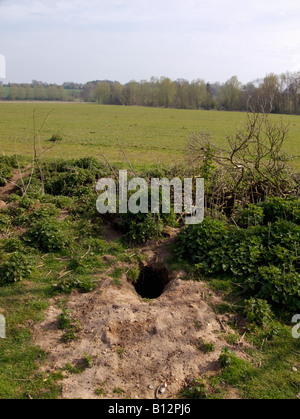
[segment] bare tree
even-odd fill
[[[33,158],[31,168],[31,174],[29,178],[28,182],[26,186],[22,188],[23,192],[23,195],[26,195],[31,183],[35,170],[38,169],[42,186],[41,189],[43,195],[45,191],[44,185],[45,187],[45,177],[42,159],[43,156],[57,144],[58,139],[53,142],[52,145],[44,149],[41,144],[40,135],[52,111],[47,114],[39,128],[37,128],[36,115],[36,110],[33,113]]]
[[[270,193],[280,196],[286,196],[289,192],[291,181],[291,169],[288,164],[289,157],[284,153],[283,148],[288,136],[289,126],[282,122],[275,122],[271,119],[270,114],[265,112],[260,113],[253,110],[248,112],[246,124],[232,136],[227,138],[227,147],[223,149],[213,144],[209,134],[194,134],[188,143],[186,155],[188,163],[198,167],[207,172],[207,168],[214,168],[210,172],[211,177],[210,182],[213,186],[211,193],[218,196],[219,200],[224,201],[224,195],[230,196],[234,203],[238,200],[244,202],[255,202],[265,199]],[[265,104],[256,102],[256,106],[263,106]]]

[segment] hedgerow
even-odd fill
[[[241,227],[222,221],[206,218],[202,224],[185,228],[180,232],[175,245],[175,253],[180,260],[186,260],[190,262],[205,275],[226,275],[234,278],[235,282],[240,284],[246,295],[266,300],[274,305],[282,307],[290,311],[297,311],[300,307],[300,273],[299,258],[300,230],[298,209],[296,200],[285,201],[280,199],[271,199],[255,208],[251,206],[248,212],[243,211],[238,221]],[[256,214],[256,226],[251,226]],[[245,222],[249,217],[251,222]]]

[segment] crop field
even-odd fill
[[[157,163],[164,163],[168,164],[182,161],[186,142],[194,132],[210,133],[218,145],[225,144],[227,136],[233,135],[238,128],[242,126],[246,117],[245,113],[233,112],[203,111],[114,106],[105,106],[93,104],[73,103],[15,103],[0,103],[0,153],[8,155],[17,153],[26,156],[32,156],[33,128],[33,115],[35,114],[36,127],[39,129],[47,116],[47,120],[40,134],[41,146],[45,148],[50,145],[49,140],[53,134],[59,134],[63,140],[47,153],[47,158],[75,158],[87,156],[101,157],[100,148],[104,151],[107,158],[111,161],[121,161],[123,157],[120,148],[121,144],[132,164],[139,165]],[[285,146],[285,151],[294,158],[294,164],[296,168],[300,168],[300,116],[283,116],[273,115],[273,120],[282,120],[290,125],[289,138]]]

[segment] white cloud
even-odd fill
[[[165,75],[192,79],[198,76],[212,80],[217,79],[221,81],[236,73],[244,82],[271,71],[278,72],[297,68],[300,47],[299,0],[217,0],[88,0],[84,2],[76,0],[0,0],[0,14],[2,23],[0,28],[1,50],[8,58],[8,77],[16,79],[39,77],[51,81],[51,77],[84,81],[90,78],[110,77],[125,81],[129,79]],[[55,69],[49,67],[52,61],[56,63]]]

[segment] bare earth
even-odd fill
[[[30,173],[30,171],[28,170],[30,166],[28,166],[24,169],[27,171],[23,172],[22,172],[18,170],[13,170],[13,176],[8,183],[4,186],[0,187],[0,198],[1,202],[3,203],[8,196],[17,190],[17,183],[21,180],[27,177]],[[2,203],[2,208],[5,206]]]
[[[124,275],[120,286],[114,286],[110,277],[104,277],[98,289],[90,294],[73,293],[68,300],[67,308],[72,311],[72,316],[80,321],[82,328],[78,335],[79,339],[70,343],[63,343],[61,339],[63,331],[58,330],[58,317],[61,312],[55,299],[48,311],[44,322],[34,327],[35,343],[49,354],[47,365],[43,369],[50,372],[63,368],[69,363],[73,366],[79,365],[85,355],[92,357],[93,365],[79,374],[64,373],[62,399],[80,398],[85,399],[94,399],[99,398],[94,391],[103,387],[106,399],[129,398],[137,399],[170,398],[175,397],[183,387],[187,380],[198,378],[203,374],[214,375],[219,368],[218,358],[223,347],[228,345],[224,339],[224,327],[220,319],[204,300],[205,285],[198,282],[180,280],[183,273],[178,272],[167,286],[163,294],[157,299],[147,302],[140,297]],[[165,247],[153,250],[145,249],[153,264],[167,255]],[[196,348],[201,338],[206,342],[214,343],[216,350],[208,355]],[[115,389],[123,389],[122,394],[116,394]],[[163,385],[167,385],[164,394],[160,391]],[[231,391],[230,398],[239,397]],[[226,325],[226,334],[230,332]]]

